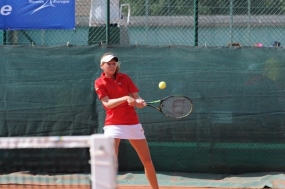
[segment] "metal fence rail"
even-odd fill
[[[107,23],[107,0],[76,0],[76,26],[75,30],[25,30],[12,31],[8,30],[0,32],[0,42],[5,45],[42,45],[46,46],[63,45],[95,45],[105,43],[124,45],[145,45],[158,46],[173,45],[196,46],[226,46],[230,44],[238,43],[243,46],[252,46],[256,44],[262,44],[262,46],[271,46],[275,44],[281,44],[285,42],[285,37],[283,33],[285,26],[285,2],[281,0],[176,0],[143,0],[139,1],[131,0],[110,0],[110,15]]]

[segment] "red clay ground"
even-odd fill
[[[74,185],[20,185],[13,184],[9,185],[0,185],[0,188],[3,189],[90,189],[90,185],[82,185],[78,186]],[[216,188],[206,187],[199,187],[183,186],[185,187],[177,186],[160,186],[160,189],[246,189],[244,188],[220,188],[214,187]],[[151,187],[149,186],[130,185],[120,185],[116,187],[118,188],[116,189],[151,189]]]

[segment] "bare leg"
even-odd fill
[[[153,164],[151,158],[148,145],[146,139],[141,139],[139,140],[129,140],[132,146],[133,146],[137,153],[141,161],[144,166],[145,173],[148,180],[152,188],[153,189],[159,189],[155,169]]]
[[[118,157],[119,149],[120,139],[116,138],[114,138],[114,148],[116,157],[115,160],[116,167],[116,171],[118,171]]]
[[[114,147],[116,156],[118,157],[119,148],[120,140],[121,139],[115,138],[114,139],[114,144],[115,146]]]

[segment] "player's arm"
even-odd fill
[[[98,95],[99,96],[102,103],[106,108],[110,109],[122,104],[122,103],[127,102],[129,105],[134,106],[136,102],[135,103],[135,99],[130,96],[124,96],[119,98],[113,99],[109,99],[108,94],[107,96],[107,91],[106,91],[104,86],[98,81],[97,83],[96,80],[94,86],[95,84],[95,90]]]
[[[131,106],[135,106],[136,104],[136,102],[134,98],[130,96],[124,96],[119,98],[113,99],[109,99],[109,97],[107,96],[105,96],[101,98],[101,101],[105,107],[109,109],[112,108],[113,108],[125,102],[129,102],[127,103]]]
[[[135,107],[140,108],[142,108],[146,106],[146,105],[145,101],[141,98],[137,92],[133,93],[131,95],[136,101]]]

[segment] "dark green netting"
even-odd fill
[[[95,97],[92,86],[92,80],[95,76],[96,66],[94,62],[94,49],[90,48],[64,48],[60,47],[56,48],[3,47],[1,47],[1,69],[0,73],[1,81],[0,87],[1,93],[1,118],[0,136],[20,136],[71,135],[79,135],[90,134],[98,126],[96,110],[94,109]]]
[[[284,136],[285,128],[284,124],[285,86],[284,80],[285,52],[283,48],[203,48],[181,47],[115,47],[111,48],[101,47],[20,47],[0,47],[0,95],[0,136],[90,135],[94,132],[102,132],[105,114],[100,101],[96,97],[93,87],[93,81],[100,75],[99,60],[103,52],[114,52],[119,56],[121,63],[121,71],[129,74],[140,89],[140,95],[147,100],[156,100],[172,94],[181,94],[190,97],[194,104],[193,112],[189,117],[179,120],[168,118],[151,108],[138,109],[138,112],[146,134],[157,171],[234,173],[268,171],[285,171],[284,154]],[[142,171],[142,166],[137,156],[128,142],[122,142],[119,157],[119,170],[126,171]],[[167,83],[167,88],[163,90],[158,89],[158,83],[163,80]],[[87,153],[82,153],[83,160]],[[1,161],[6,158],[0,155]],[[1,163],[2,168],[7,165]]]

